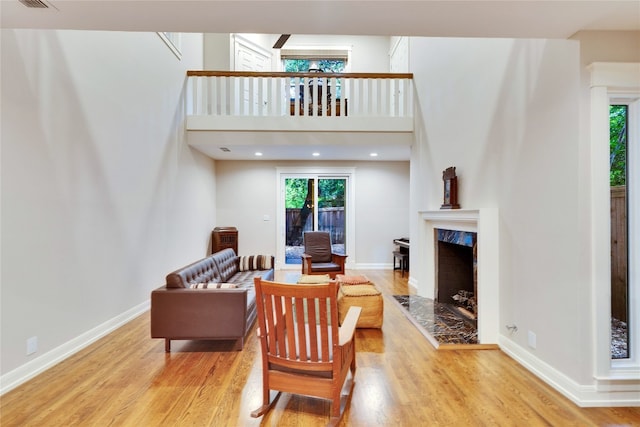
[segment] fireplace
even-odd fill
[[[471,232],[441,229],[436,229],[437,236],[436,257],[436,285],[434,297],[434,301],[450,306],[461,315],[472,320],[477,319],[477,244],[477,233]]]
[[[475,239],[475,254],[471,244],[472,258],[472,286],[465,285],[465,290],[473,286],[476,302],[476,310],[471,312],[476,316],[478,340],[482,344],[496,344],[500,333],[499,322],[500,313],[499,298],[499,217],[497,208],[484,208],[479,210],[461,209],[450,209],[419,212],[422,219],[417,237],[416,251],[411,250],[424,262],[412,264],[412,280],[416,287],[417,294],[424,297],[442,300],[444,298],[438,284],[439,280],[438,275],[442,268],[439,264],[438,254],[451,248],[442,249],[438,230],[451,230],[458,240],[446,242],[458,246],[466,246],[457,244],[466,239]],[[468,262],[466,267],[454,267],[454,269],[466,271],[465,276],[469,276]],[[469,259],[468,251],[463,257]]]

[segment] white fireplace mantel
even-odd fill
[[[418,212],[422,220],[422,239],[421,262],[425,262],[423,272],[425,286],[420,287],[420,294],[429,298],[434,298],[437,277],[435,248],[437,239],[436,229],[442,229],[472,232],[477,232],[478,292],[478,338],[480,344],[497,344],[499,335],[499,217],[497,208],[482,208],[473,210],[469,209],[455,209],[424,211]]]
[[[464,231],[477,232],[477,225],[480,214],[480,210],[446,209],[448,210],[428,211],[420,211],[422,219],[437,224],[437,228]]]

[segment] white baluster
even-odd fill
[[[206,77],[198,77],[198,82],[197,86],[198,88],[197,92],[198,96],[198,105],[197,109],[198,115],[202,115],[206,114],[206,95],[204,86],[206,82],[205,81]]]

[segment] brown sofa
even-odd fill
[[[256,319],[256,302],[253,278],[260,275],[264,280],[273,280],[274,257],[261,255],[253,256],[237,256],[233,249],[227,248],[166,275],[166,285],[151,291],[151,338],[165,338],[165,351],[170,352],[170,340],[236,340],[236,348],[240,350],[244,344],[244,338]],[[237,288],[226,288],[227,284],[235,284]],[[192,288],[195,286],[207,288]]]

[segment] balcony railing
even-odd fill
[[[191,116],[240,117],[315,117],[330,120],[348,120],[352,118],[409,118],[413,116],[413,99],[412,74],[370,73],[326,73],[310,72],[300,73],[266,72],[204,71],[188,71],[187,106],[187,114]]]

